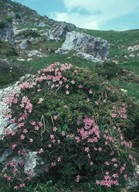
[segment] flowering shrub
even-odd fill
[[[83,68],[74,67],[70,64],[63,64],[55,63],[44,69],[40,70],[33,80],[30,82],[27,81],[20,84],[21,93],[15,93],[6,99],[7,104],[11,110],[7,115],[10,122],[16,124],[17,129],[13,130],[9,128],[5,129],[4,138],[5,145],[10,147],[13,152],[3,170],[3,177],[10,183],[14,183],[14,189],[22,191],[37,175],[33,169],[25,169],[25,160],[30,152],[34,152],[43,161],[39,166],[43,168],[43,174],[39,174],[39,177],[44,180],[48,180],[68,182],[75,181],[76,183],[88,181],[93,181],[95,187],[109,188],[115,188],[124,185],[125,181],[132,169],[134,158],[131,153],[132,151],[132,143],[124,138],[122,130],[128,128],[131,121],[128,115],[128,105],[122,97],[119,92],[93,72]]]

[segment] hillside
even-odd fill
[[[91,30],[79,28],[70,23],[54,21],[46,16],[40,16],[36,11],[32,10],[27,7],[9,0],[0,0],[0,147],[0,159],[2,170],[0,177],[0,192],[7,191],[12,187],[11,180],[18,184],[13,187],[24,192],[24,186],[30,182],[35,174],[36,181],[27,187],[26,191],[31,192],[43,191],[80,192],[88,192],[92,191],[97,192],[122,192],[121,187],[127,174],[122,174],[126,166],[123,162],[127,161],[127,171],[130,175],[126,185],[132,185],[137,186],[136,181],[132,173],[134,166],[138,164],[138,140],[139,112],[138,108],[139,100],[139,29],[126,31],[107,31]],[[3,165],[7,159],[10,160],[16,160],[19,164],[14,165],[8,162],[3,169]],[[8,182],[6,189],[3,184],[2,173]],[[82,175],[83,185],[77,186],[80,179],[79,171]],[[98,176],[102,178],[101,170],[106,180],[106,184],[103,180],[98,180]],[[110,176],[104,164],[109,166]],[[19,178],[14,176],[14,171],[19,174]],[[57,184],[58,178],[62,178],[62,182]],[[13,174],[12,179],[8,177],[8,174]],[[27,157],[24,158],[23,152],[27,153]],[[48,167],[50,169],[49,176],[47,176]],[[117,189],[120,180],[123,182]],[[110,185],[111,189],[107,187],[108,180]],[[95,168],[90,167],[94,162]],[[44,178],[48,178],[46,185]],[[138,190],[131,188],[131,192]],[[15,166],[20,169],[15,171]],[[32,174],[30,171],[29,166],[31,166]],[[25,167],[21,165],[24,161]],[[36,185],[38,179],[40,183]],[[63,188],[64,183],[67,187]],[[93,175],[93,184],[91,181]],[[132,157],[136,156],[136,160]],[[58,167],[54,166],[58,163]],[[104,188],[100,187],[104,184]],[[64,163],[61,163],[61,158]],[[27,174],[32,176],[27,177]],[[130,184],[130,179],[133,180]]]
[[[9,73],[9,78],[4,81],[3,76],[5,69],[1,70],[1,81],[0,85],[1,87],[6,83],[10,83],[19,77],[24,74],[28,71],[34,72],[47,65],[52,63],[56,61],[63,62],[69,62],[79,66],[94,68],[96,59],[93,62],[90,60],[82,58],[76,56],[75,52],[71,50],[66,54],[57,54],[56,50],[61,47],[66,37],[67,32],[74,31],[90,35],[97,38],[100,37],[108,42],[110,48],[109,51],[109,57],[106,63],[114,63],[115,70],[111,70],[112,66],[104,63],[105,67],[102,66],[102,70],[104,68],[103,74],[99,71],[103,76],[107,76],[106,72],[107,73],[114,73],[107,75],[113,77],[108,79],[115,85],[118,86],[122,89],[126,89],[129,96],[133,96],[139,99],[139,85],[138,87],[139,79],[139,30],[119,31],[100,31],[84,29],[77,28],[76,26],[63,22],[57,22],[53,20],[48,18],[47,16],[43,17],[37,14],[37,12],[32,10],[27,7],[9,0],[1,0],[0,3],[0,55],[1,59],[5,59],[15,64],[17,63],[22,66],[23,73],[19,72],[19,76],[15,77],[14,71]],[[119,74],[117,73],[120,71],[124,71]],[[8,75],[6,71],[6,78]]]

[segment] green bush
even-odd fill
[[[122,68],[118,65],[112,62],[106,62],[101,65],[96,65],[96,70],[98,74],[108,79],[110,79],[121,76],[121,74],[122,76],[124,72]]]
[[[92,189],[98,191],[100,188],[107,192],[107,187],[115,190],[120,187],[124,186],[128,174],[132,174],[134,158],[132,154],[132,143],[124,138],[123,131],[128,128],[132,124],[132,120],[128,114],[128,104],[125,99],[118,90],[112,87],[108,82],[101,78],[95,73],[86,69],[75,67],[69,64],[63,64],[55,63],[46,68],[39,71],[32,82],[27,81],[20,84],[21,94],[14,93],[13,97],[7,98],[7,102],[11,108],[11,112],[7,116],[11,122],[15,122],[18,128],[16,133],[8,129],[4,136],[3,145],[9,146],[18,157],[25,157],[29,151],[35,151],[42,158],[45,165],[45,173],[39,179],[45,182],[51,180],[54,182],[60,181],[66,183],[74,182],[77,184],[81,182],[93,182]],[[24,164],[18,166],[11,156],[9,160],[6,164],[3,170],[3,175],[8,183],[13,183],[13,188],[21,190],[25,188],[32,179],[33,175],[32,170],[25,174],[24,171]]]

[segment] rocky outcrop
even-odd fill
[[[90,60],[95,61],[93,60],[103,61],[107,59],[108,59],[109,55],[109,45],[107,41],[99,37],[95,37],[87,34],[74,31],[70,32],[68,32],[66,36],[66,39],[61,48],[56,51],[56,53],[64,53],[72,50],[76,52],[78,56],[79,55],[85,57],[83,58],[87,58]]]
[[[14,43],[14,34],[13,27],[12,23],[1,23],[0,26],[0,40],[9,42],[11,45],[14,45],[15,41]]]
[[[56,40],[64,40],[66,36],[67,33],[72,31],[75,30],[76,26],[72,24],[64,22],[60,22],[56,24],[49,30],[49,35],[48,33],[49,39]]]

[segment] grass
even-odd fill
[[[131,82],[126,81],[122,80],[113,79],[111,82],[113,82],[111,83],[121,89],[127,90],[127,93],[126,94],[130,97],[132,97],[138,100],[139,100],[139,83]]]
[[[6,87],[5,86],[13,83],[19,80],[19,78],[27,73],[27,68],[25,68],[25,65],[19,64],[18,65],[13,63],[8,63],[10,62],[0,60],[0,88]]]
[[[18,55],[17,51],[12,47],[14,46],[12,46],[7,42],[1,41],[0,39],[0,57],[2,58],[16,56]]]
[[[121,63],[120,66],[134,72],[135,74],[139,75],[139,60],[137,59],[133,59],[130,61]]]

